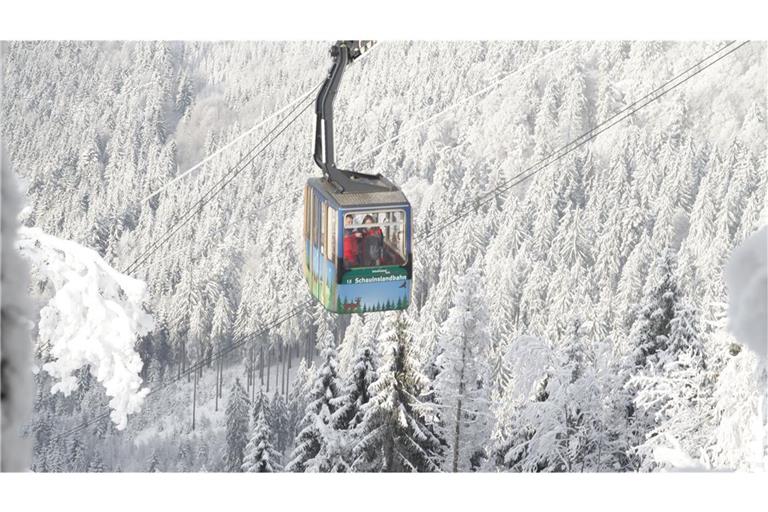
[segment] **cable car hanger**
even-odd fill
[[[374,41],[368,40],[339,40],[332,46],[330,52],[333,59],[333,63],[318,95],[316,102],[316,123],[314,160],[323,172],[325,178],[341,193],[370,193],[392,191],[398,190],[396,186],[380,174],[371,174],[339,169],[336,165],[335,159],[333,113],[333,105],[345,68],[373,46]]]

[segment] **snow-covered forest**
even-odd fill
[[[301,188],[308,177],[320,175],[312,160],[314,119],[311,107],[164,246],[141,264],[131,276],[113,275],[145,307],[132,310],[139,336],[133,348],[110,329],[98,330],[103,348],[70,344],[65,333],[51,344],[52,321],[36,329],[34,413],[25,433],[32,441],[34,471],[561,471],[764,470],[768,461],[766,361],[729,331],[726,264],[733,250],[768,221],[767,46],[751,42],[511,191],[479,205],[452,225],[444,222],[475,199],[588,130],[722,46],[724,42],[527,42],[382,42],[347,70],[336,103],[337,161],[342,168],[380,172],[401,186],[414,207],[414,301],[406,312],[337,316],[311,305],[301,269]],[[2,45],[2,139],[27,201],[20,220],[34,237],[74,252],[122,271],[167,230],[268,132],[269,124],[251,132],[157,195],[152,193],[321,81],[329,67],[328,42],[15,42]],[[41,312],[51,296],[52,278],[34,270],[30,291]],[[113,369],[106,360],[131,361],[134,349],[143,363]],[[504,77],[496,87],[463,101]]]

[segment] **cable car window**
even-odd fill
[[[309,219],[308,223],[309,229],[309,237],[311,246],[314,246],[315,242],[315,226],[316,224],[314,219],[315,217],[314,213],[315,211],[315,196],[314,191],[310,189],[309,192],[309,212],[308,210]]]
[[[319,207],[320,219],[319,217],[320,227],[318,241],[319,243],[321,254],[326,255],[325,245],[326,240],[325,235],[327,231],[327,208],[325,202],[320,202]]]
[[[337,229],[337,211],[330,207],[327,207],[327,229],[326,252],[329,260],[334,261],[335,257]]]
[[[303,197],[304,201],[303,204],[304,205],[303,212],[303,234],[304,238],[307,238],[307,218],[308,220],[307,211],[308,186],[305,186],[303,192]]]
[[[344,214],[344,264],[346,268],[365,267],[391,265],[404,265],[406,261],[405,250],[405,215],[403,210],[388,210],[384,211],[357,212]]]

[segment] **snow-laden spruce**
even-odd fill
[[[274,448],[272,440],[274,435],[267,420],[267,416],[268,404],[265,396],[261,395],[259,400],[261,405],[254,405],[254,412],[251,416],[251,424],[248,442],[245,448],[242,467],[242,471],[246,472],[269,473],[281,470],[280,453]]]
[[[387,313],[383,330],[379,338],[381,363],[376,381],[369,386],[370,399],[363,407],[363,417],[356,429],[352,468],[359,471],[396,472],[427,472],[439,470],[445,444],[438,432],[439,418],[434,406],[426,395],[429,385],[413,355],[409,325],[403,313]]]
[[[245,450],[248,440],[249,418],[249,411],[250,405],[248,396],[238,377],[233,384],[230,390],[229,398],[225,412],[226,424],[226,445],[224,457],[224,467],[226,471],[233,472],[237,472],[242,470],[243,460]]]
[[[490,390],[491,376],[488,362],[490,346],[487,326],[489,316],[482,310],[481,295],[475,284],[481,280],[481,273],[474,267],[456,281],[452,306],[440,333],[440,341],[443,351],[437,358],[438,373],[435,386],[442,412],[445,439],[449,445],[450,457],[446,458],[446,469],[454,472],[477,469],[485,458],[486,442],[490,433],[491,418],[490,409]]]
[[[333,416],[338,408],[337,402],[341,393],[337,370],[338,365],[334,337],[328,326],[329,314],[324,312],[319,315],[318,328],[320,359],[316,367],[315,380],[310,391],[309,399],[304,416],[300,423],[301,429],[296,438],[295,446],[285,470],[296,472],[345,472],[348,468],[343,456],[343,440],[342,433],[334,428]]]
[[[71,241],[61,239],[44,233],[39,228],[21,228],[17,246],[32,268],[36,290],[40,291],[39,299],[44,304],[39,312],[38,335],[38,350],[52,358],[41,367],[57,381],[52,388],[52,392],[72,393],[79,385],[75,372],[85,366],[103,386],[109,399],[112,419],[119,430],[126,426],[128,415],[140,410],[144,398],[149,391],[146,387],[142,388],[142,379],[139,375],[143,364],[136,350],[137,339],[153,330],[153,320],[144,307],[147,297],[146,286],[143,282],[122,274],[110,266],[94,251]]]

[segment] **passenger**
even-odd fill
[[[382,230],[377,226],[364,229],[362,244],[363,250],[363,259],[362,264],[365,266],[379,266],[383,264],[384,248]],[[374,224],[376,220],[370,215],[366,215],[363,220],[363,224]]]
[[[363,234],[357,230],[352,228],[344,228],[343,249],[343,254],[345,267],[350,268],[355,266],[359,266],[359,247]],[[354,218],[352,214],[347,214],[344,222],[345,226],[350,226],[354,225]]]

